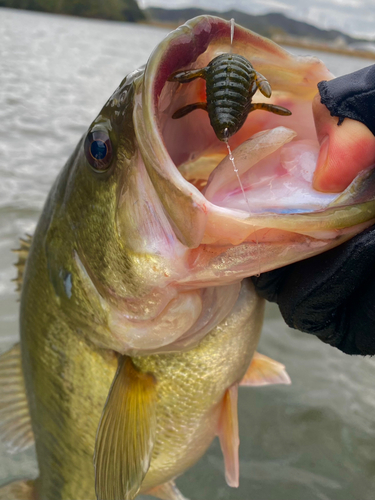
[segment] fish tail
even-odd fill
[[[0,487],[0,500],[38,500],[38,499],[35,487],[35,480],[20,480],[18,481],[10,482]]]

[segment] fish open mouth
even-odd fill
[[[319,149],[312,115],[311,98],[316,92],[316,85],[318,81],[332,77],[323,64],[313,58],[300,63],[301,68],[297,68],[295,59],[271,42],[238,28],[234,30],[234,42],[230,42],[230,24],[221,22],[218,27],[214,25],[219,35],[217,40],[214,33],[213,38],[207,46],[199,35],[190,39],[195,48],[181,42],[169,57],[170,66],[176,70],[203,68],[218,55],[230,51],[244,56],[271,81],[274,96],[268,100],[258,91],[251,102],[265,102],[275,104],[292,110],[292,117],[278,116],[262,110],[254,111],[249,115],[243,127],[229,141],[235,163],[230,161],[226,144],[217,138],[205,110],[199,109],[177,120],[172,118],[173,113],[189,103],[206,101],[206,83],[204,79],[198,78],[186,84],[167,82],[170,67],[160,70],[154,88],[162,88],[157,103],[156,113],[164,144],[173,162],[183,177],[203,193],[207,200],[220,207],[242,210],[248,213],[292,213],[316,210],[326,207],[329,201],[337,196],[319,193],[312,189],[312,179]]]
[[[230,23],[215,17],[203,16],[192,20],[168,35],[151,56],[145,70],[142,87],[136,98],[134,113],[137,137],[145,166],[178,238],[191,249],[203,245],[218,247],[248,243],[265,243],[296,242],[296,247],[309,241],[310,251],[305,252],[306,256],[318,253],[321,241],[333,246],[352,235],[354,225],[357,232],[375,217],[373,183],[367,182],[368,173],[355,181],[344,194],[322,193],[313,190],[312,181],[319,150],[311,107],[312,100],[317,91],[317,82],[333,78],[322,62],[312,57],[295,57],[271,41],[236,25],[232,44]],[[235,169],[229,157],[226,144],[217,138],[205,110],[196,110],[179,119],[172,119],[173,112],[189,104],[205,101],[205,80],[200,78],[184,84],[168,81],[169,76],[177,70],[204,68],[216,55],[231,52],[244,56],[269,81],[273,93],[269,100],[257,91],[252,102],[266,102],[285,107],[292,112],[292,116],[280,116],[261,110],[251,112],[242,128],[229,139],[235,163]],[[283,263],[288,263],[298,258],[284,255]]]

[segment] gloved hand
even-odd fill
[[[346,188],[359,172],[375,163],[375,65],[329,81],[318,83],[319,92],[313,102],[313,110],[318,140],[321,146],[314,181],[314,188],[321,191],[340,192]]]
[[[258,293],[266,299],[277,303],[286,322],[289,326],[314,335],[348,354],[375,355],[375,225],[346,243],[321,255],[252,278]],[[340,192],[345,189],[359,172],[375,163],[375,65],[351,74],[318,85],[320,94],[314,100],[313,109],[318,138],[321,146],[313,187],[322,191]]]

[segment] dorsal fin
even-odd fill
[[[19,238],[20,244],[20,248],[11,250],[18,255],[18,260],[15,266],[17,269],[17,277],[11,280],[16,283],[16,289],[19,293],[21,292],[24,272],[26,261],[28,256],[32,241],[32,235],[27,234],[25,238]]]
[[[152,375],[143,373],[136,368],[130,358],[122,355],[119,359],[119,365],[100,421],[96,439],[94,460],[96,483],[96,492],[98,500],[132,500],[137,494],[149,467],[156,433],[156,381]]]
[[[0,356],[0,440],[5,443],[10,453],[15,453],[25,450],[34,443],[34,437],[32,429],[28,403],[25,389],[24,378],[22,370],[20,345],[16,344],[14,347]]]

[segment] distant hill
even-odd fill
[[[352,37],[337,30],[323,30],[307,23],[291,19],[280,13],[272,13],[261,15],[253,15],[239,11],[233,9],[225,12],[220,12],[212,10],[205,10],[198,8],[189,8],[174,10],[170,10],[153,7],[145,9],[146,15],[150,20],[165,23],[181,24],[187,20],[200,15],[213,15],[229,20],[233,17],[237,23],[260,34],[269,38],[273,38],[283,36],[289,36],[301,38],[307,38],[318,41],[333,42],[340,39],[347,44],[358,42],[358,39]]]
[[[143,11],[139,7],[136,0],[0,0],[0,7],[4,7],[29,10],[46,12],[58,14],[63,14],[94,18],[122,21],[126,21],[135,22],[144,20],[145,16]]]

